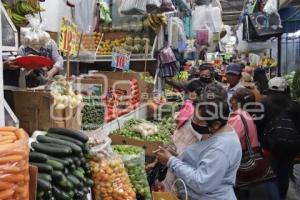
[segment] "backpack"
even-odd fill
[[[272,119],[270,121],[266,126],[264,129],[263,134],[263,145],[274,153],[278,155],[285,156],[295,155],[299,153],[300,153],[300,133],[291,117],[284,113],[282,113],[277,116],[276,116]]]

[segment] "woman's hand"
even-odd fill
[[[167,164],[169,160],[172,156],[172,154],[164,148],[163,147],[159,147],[159,151],[157,153],[157,158],[158,162],[159,162],[164,165],[168,165]]]

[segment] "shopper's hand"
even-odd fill
[[[15,64],[17,63],[13,60],[9,60],[5,62],[4,63],[4,69],[13,70],[19,69],[21,67]]]
[[[158,162],[159,162],[164,165],[168,165],[167,164],[169,160],[172,156],[172,154],[164,148],[163,147],[159,147],[159,151],[157,153],[157,158]]]

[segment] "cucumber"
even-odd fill
[[[69,181],[73,183],[74,187],[78,187],[78,186],[82,185],[77,177],[76,177],[72,175],[68,175],[67,178]]]
[[[68,167],[68,166],[72,164],[68,161],[70,160],[58,158],[52,156],[48,156],[49,159],[57,161],[61,163],[66,167]]]
[[[71,142],[55,138],[47,137],[49,136],[40,135],[38,136],[37,137],[37,141],[41,143],[48,143],[55,144],[59,144],[70,147],[71,148],[73,153],[77,154],[81,154],[82,152],[82,151],[81,147]]]
[[[29,155],[29,161],[32,162],[45,163],[47,161],[48,157],[47,155],[42,153],[36,152],[30,152]]]
[[[60,186],[61,186],[62,189],[68,189],[68,181],[65,176],[66,175],[62,175],[62,179],[60,180],[54,180],[54,182],[58,184]]]
[[[61,135],[67,136],[78,140],[84,143],[86,143],[88,140],[88,136],[81,132],[76,130],[63,128],[51,128],[47,131],[50,133],[55,133]]]
[[[38,173],[38,178],[42,179],[46,181],[51,182],[52,180],[52,178],[49,174],[45,173]]]
[[[78,170],[76,170],[72,172],[72,176],[73,175],[79,179],[81,181],[85,182],[86,181],[85,176]]]
[[[76,166],[73,164],[68,168],[73,171],[74,170],[76,170]]]
[[[82,191],[79,191],[75,193],[74,198],[74,199],[79,200],[84,199],[86,197],[86,193],[85,195]]]
[[[53,170],[51,174],[53,180],[59,181],[63,179],[64,174],[60,171]]]
[[[64,170],[64,165],[61,163],[55,160],[49,159],[48,159],[46,163],[47,164],[53,167],[54,170],[59,170],[60,171]]]
[[[38,191],[37,194],[37,196],[39,199],[43,197],[45,193],[44,191]]]
[[[53,193],[54,197],[58,200],[72,200],[72,198],[66,193],[59,188],[55,186],[53,186]]]
[[[88,188],[86,187],[85,187],[81,190],[85,193],[83,194],[88,194],[90,192]]]
[[[30,164],[34,165],[34,166],[38,167],[38,172],[40,173],[44,173],[51,174],[53,170],[53,167],[45,163],[39,163],[31,162]]]
[[[80,141],[76,139],[63,135],[53,133],[49,133],[46,135],[52,138],[55,138],[71,142],[79,146],[83,149],[84,149],[85,145]]]
[[[76,166],[80,166],[81,164],[81,162],[79,158],[75,156],[73,156],[68,158],[71,158]]]
[[[53,195],[52,190],[50,190],[44,193],[46,194],[44,195],[47,200],[52,199],[50,198],[54,198]]]
[[[84,175],[85,174],[85,170],[83,168],[79,167],[78,166],[77,170]]]
[[[43,144],[35,142],[32,142],[31,145],[36,151],[47,154],[61,157],[62,156],[67,156],[71,154],[72,154],[72,149],[70,147],[59,145],[55,145],[47,143],[43,143]]]
[[[68,194],[72,199],[74,197],[75,193],[75,192],[71,190],[71,191],[68,192]]]
[[[70,173],[67,167],[66,169],[65,167],[64,172],[65,176],[66,175]]]
[[[37,187],[38,191],[48,191],[52,189],[52,187],[51,183],[45,180],[38,178],[37,181]]]
[[[74,161],[70,158],[64,158],[64,160],[67,160],[70,164],[70,165],[74,164]]]
[[[92,179],[87,179],[85,183],[88,187],[92,187],[94,184],[94,183]]]

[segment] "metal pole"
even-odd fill
[[[5,126],[5,122],[4,105],[4,92],[3,83],[4,85],[3,76],[3,70],[2,53],[2,30],[0,27],[0,126]],[[2,20],[6,20],[5,19],[1,19],[1,14],[2,10],[0,8],[0,24]],[[1,1],[0,3],[2,4]]]
[[[277,48],[278,46],[278,51],[277,58],[278,60],[277,73],[278,76],[281,76],[281,52],[282,44],[281,46],[282,39],[281,41],[281,36],[279,36],[277,42],[278,40],[278,44]],[[280,0],[277,0],[277,8],[279,11],[280,4]]]

